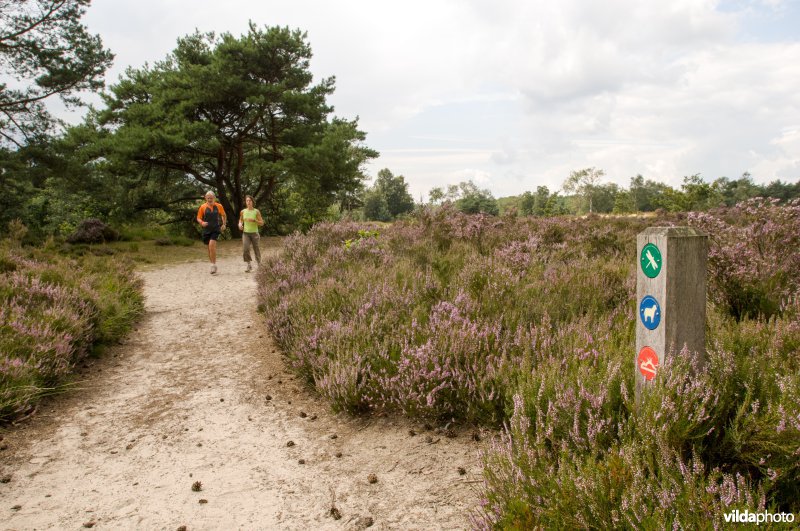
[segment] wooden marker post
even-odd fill
[[[705,356],[705,332],[707,237],[694,229],[687,227],[652,227],[637,235],[637,312],[635,370],[637,400],[650,381],[654,379],[669,353],[677,352],[685,348],[699,356]]]

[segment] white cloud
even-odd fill
[[[624,185],[637,173],[679,185],[683,175],[699,173],[706,177],[735,176],[749,170],[758,181],[799,178],[797,127],[800,122],[800,101],[796,87],[800,74],[800,31],[785,18],[796,15],[790,3],[766,0],[750,2],[609,0],[605,2],[524,0],[407,2],[276,0],[265,2],[233,0],[222,5],[208,0],[94,0],[85,21],[118,56],[111,80],[126,67],[162,59],[174,47],[176,39],[197,29],[242,34],[249,19],[260,25],[286,25],[306,30],[314,53],[312,69],[317,77],[337,76],[337,89],[331,100],[338,114],[350,118],[359,115],[361,127],[368,133],[367,143],[383,153],[370,167],[373,173],[384,166],[407,177],[415,197],[433,187],[472,178],[500,196],[544,185],[557,190],[571,170],[592,166],[604,168],[609,179]]]

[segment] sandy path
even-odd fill
[[[195,262],[144,272],[147,314],[126,341],[83,369],[81,389],[48,401],[34,418],[2,432],[0,459],[0,483],[0,529],[78,529],[93,522],[95,529],[307,529],[360,529],[372,520],[376,529],[468,528],[467,512],[474,501],[480,471],[477,460],[478,445],[466,430],[451,439],[401,419],[354,419],[331,413],[326,404],[300,385],[287,373],[255,309],[254,280],[243,269],[234,244],[223,248],[219,274],[212,278],[205,263]],[[220,294],[239,302],[240,312],[219,305]],[[331,517],[333,496],[341,519]],[[191,490],[194,481],[202,482],[201,492]],[[367,481],[370,474],[377,475],[377,483]]]

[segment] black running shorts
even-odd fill
[[[204,232],[202,236],[204,244],[208,245],[211,240],[215,240],[214,241],[218,240],[219,236],[220,236],[220,232],[216,231],[214,232],[206,233]]]

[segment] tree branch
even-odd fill
[[[52,4],[52,8],[48,11],[38,20],[29,25],[27,28],[23,28],[16,32],[6,36],[0,36],[0,42],[7,40],[12,40],[31,31],[43,23],[51,17],[51,15],[63,7],[67,0],[63,0],[63,1]]]

